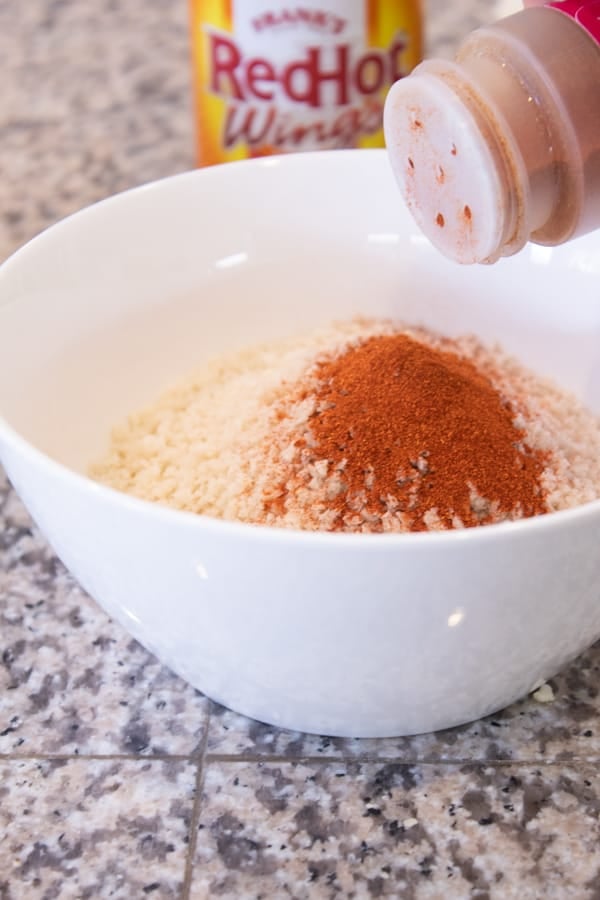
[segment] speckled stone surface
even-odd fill
[[[593,896],[600,885],[597,850],[599,835],[600,781],[594,768],[449,765],[445,766],[355,762],[322,764],[284,763],[209,765],[206,772],[191,894],[192,898],[289,897],[305,900],[347,897],[445,898],[452,900],[468,897],[525,900]]]
[[[217,707],[167,671],[93,603],[62,568],[0,472],[0,899],[52,898],[352,898],[600,898],[600,783],[596,774],[600,760],[600,646],[591,649],[551,683],[554,701],[543,705],[530,697],[486,720],[438,734],[383,741],[351,741],[282,732]],[[0,107],[0,259],[54,220],[112,192],[189,168],[193,160],[185,0],[98,0],[92,5],[69,0],[0,1],[0,56],[3,76]],[[518,8],[515,0],[470,0],[461,4],[430,0],[428,7],[430,49],[446,56],[470,28]]]
[[[128,759],[87,760],[83,759],[12,760],[0,761],[0,852],[3,858],[0,873],[0,897],[13,900],[37,896],[45,898],[130,898],[150,895],[175,898],[180,896],[185,872],[188,836],[196,781],[195,766],[183,760],[156,761]]]

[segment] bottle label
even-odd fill
[[[199,165],[203,165],[280,152],[365,146],[383,146],[382,115],[386,92],[393,82],[407,74],[421,58],[419,0],[307,0],[303,3],[275,3],[271,0],[191,0],[191,18]]]
[[[600,0],[556,0],[556,2],[549,2],[544,5],[558,10],[573,18],[579,24],[600,44]]]

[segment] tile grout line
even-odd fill
[[[241,763],[264,763],[335,764],[349,765],[353,763],[412,766],[458,766],[481,767],[490,766],[499,768],[513,766],[566,766],[580,763],[592,766],[600,761],[597,756],[574,756],[569,759],[554,758],[498,759],[458,758],[412,757],[366,755],[358,756],[349,755],[327,756],[268,754],[254,755],[250,753],[230,754],[206,753],[205,762],[226,764]]]
[[[196,766],[195,793],[191,813],[188,834],[188,850],[186,858],[181,894],[181,900],[188,900],[191,890],[199,822],[201,807],[201,799],[207,762],[209,758],[207,751],[211,720],[212,703],[209,704],[204,733],[198,755],[190,758],[196,760]]]
[[[455,766],[459,765],[476,766],[535,766],[571,765],[579,763],[590,765],[600,763],[600,755],[574,755],[569,758],[506,758],[498,759],[454,757],[439,758],[433,757],[408,757],[370,754],[360,755],[301,755],[240,753],[236,754],[206,752],[206,742],[203,738],[198,751],[187,754],[47,754],[42,753],[16,754],[0,754],[0,762],[53,761],[67,762],[76,761],[187,762],[232,764],[237,763],[269,763],[340,764],[360,763],[367,764],[394,764],[412,766],[424,765],[429,766]]]

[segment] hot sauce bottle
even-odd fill
[[[200,166],[258,156],[306,150],[384,146],[382,120],[385,97],[391,84],[409,73],[421,58],[422,42],[420,0],[306,0],[302,3],[284,3],[273,0],[190,0],[195,106],[197,129],[197,161]]]

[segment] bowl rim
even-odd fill
[[[94,495],[126,509],[180,525],[215,529],[217,533],[256,540],[292,541],[309,546],[354,547],[359,544],[366,549],[432,546],[451,542],[455,544],[467,541],[474,545],[490,540],[512,539],[522,532],[526,535],[562,526],[568,527],[572,520],[600,517],[600,498],[570,508],[521,519],[480,526],[436,531],[379,533],[359,533],[315,531],[228,520],[183,510],[139,498],[107,486],[63,464],[35,446],[10,425],[0,412],[0,439],[35,466],[49,469],[49,473],[58,479],[66,478],[74,488],[90,496]],[[212,177],[235,168],[272,168],[280,165],[301,167],[327,160],[327,164],[335,164],[337,153],[366,161],[387,156],[384,148],[363,149],[324,150],[240,160],[198,169],[190,169],[131,187],[86,205],[42,229],[0,263],[0,279],[30,251],[32,246],[46,239],[47,234],[63,228],[75,217],[93,214],[96,208],[119,203],[129,195],[141,194],[181,180]]]
[[[366,163],[373,160],[387,158],[386,148],[342,148],[334,150],[309,151],[236,160],[203,167],[188,169],[125,188],[107,196],[91,202],[46,225],[20,245],[5,258],[0,261],[0,280],[14,264],[20,263],[21,256],[31,251],[31,246],[41,240],[45,240],[48,233],[61,229],[69,224],[73,218],[94,214],[97,209],[123,202],[131,195],[140,195],[150,191],[157,190],[179,181],[221,177],[226,173],[246,169],[271,169],[282,166],[295,166],[320,165],[324,162],[329,165],[335,165],[339,154],[343,154],[346,159],[359,159]],[[4,305],[0,301],[0,309]]]

